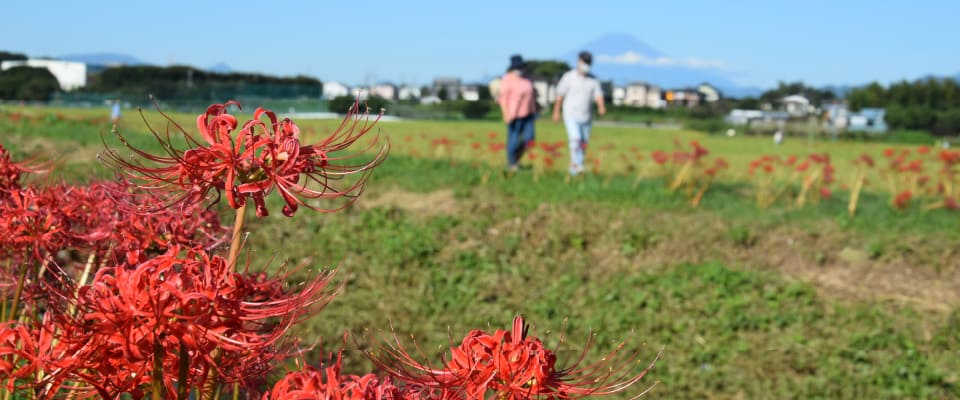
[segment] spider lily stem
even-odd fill
[[[247,204],[246,202],[236,210],[231,243],[229,251],[228,264],[236,268],[236,263],[242,242],[241,238],[243,229],[245,212]]]

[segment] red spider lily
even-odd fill
[[[438,139],[435,139],[431,141],[431,146],[436,147],[449,147],[456,143],[456,142],[453,141],[444,136]]]
[[[117,202],[130,201],[132,188],[124,183],[95,182],[85,186],[56,185],[44,188],[27,188],[10,192],[6,201],[0,201],[0,253],[14,254],[29,249],[35,261],[43,260],[43,255],[69,248],[95,254],[98,259],[108,258],[116,262],[125,258],[130,264],[144,261],[148,256],[159,254],[174,245],[202,246],[210,249],[221,242],[225,231],[214,211],[201,208],[199,204],[186,205],[177,210],[160,208],[163,200],[147,192],[136,195],[137,202],[162,209],[152,213],[134,215],[116,208]]]
[[[954,197],[945,197],[943,203],[945,208],[949,209],[950,210],[956,210],[960,209],[960,202]]]
[[[923,155],[925,155],[929,153],[931,149],[930,148],[930,147],[923,145],[922,145],[917,148],[917,153]]]
[[[729,167],[729,163],[723,158],[716,158],[715,161],[715,167],[719,169],[725,169]]]
[[[923,160],[917,159],[918,160],[913,160],[907,164],[901,165],[899,168],[900,172],[910,172],[919,173],[923,171]]]
[[[898,209],[904,209],[908,207],[912,197],[912,192],[908,190],[904,190],[895,197],[893,201],[893,206]]]
[[[403,348],[396,336],[393,343],[383,347],[380,355],[367,354],[375,364],[399,381],[418,386],[439,389],[462,394],[462,398],[474,399],[485,398],[488,392],[494,392],[496,398],[511,399],[548,398],[563,399],[607,395],[619,392],[638,382],[653,367],[653,363],[639,374],[633,374],[631,370],[638,354],[620,355],[623,345],[599,362],[591,365],[580,365],[586,352],[569,368],[557,368],[555,354],[545,347],[540,339],[528,335],[528,327],[520,316],[514,318],[513,331],[498,330],[491,334],[478,330],[470,331],[460,345],[451,348],[449,358],[440,369],[417,361]],[[588,340],[587,347],[593,344]]]
[[[553,167],[555,163],[555,159],[548,155],[543,157],[542,161],[545,169],[549,169]]]
[[[960,151],[955,151],[943,150],[938,154],[941,161],[947,164],[953,164],[960,163]]]
[[[490,152],[495,153],[499,152],[504,151],[506,147],[505,143],[491,143],[490,142],[489,147]]]
[[[20,179],[23,174],[28,173],[46,172],[43,168],[38,165],[31,165],[25,162],[14,162],[11,157],[10,153],[0,144],[0,192],[6,191],[20,187]]]
[[[567,143],[560,141],[562,142],[547,143],[545,142],[539,143],[539,147],[546,153],[554,157],[560,157],[560,151]]]
[[[201,386],[213,369],[221,382],[246,382],[268,373],[272,360],[284,356],[284,334],[292,325],[321,308],[332,299],[338,289],[330,285],[334,273],[324,272],[299,287],[298,291],[290,291],[282,283],[289,273],[273,277],[262,274],[237,273],[219,256],[210,256],[199,250],[188,250],[183,257],[179,248],[172,248],[167,253],[134,267],[110,267],[99,270],[90,284],[75,288],[54,290],[55,304],[70,304],[77,313],[57,312],[61,325],[71,327],[74,336],[82,339],[56,338],[73,345],[72,354],[83,352],[82,361],[75,371],[65,370],[60,373],[67,379],[82,380],[113,397],[120,393],[131,392],[153,380],[158,367],[166,371],[181,371],[188,381],[179,383],[179,374],[162,374],[167,397],[172,398],[178,385]]]
[[[873,158],[869,155],[865,153],[864,153],[853,162],[857,163],[861,163],[867,167],[871,168],[874,167],[875,163]]]
[[[289,119],[278,120],[272,111],[260,108],[255,111],[253,119],[244,123],[237,132],[238,120],[226,112],[229,105],[240,106],[235,101],[211,105],[197,120],[198,130],[205,143],[201,142],[161,111],[172,127],[181,133],[189,148],[185,150],[176,149],[171,142],[169,132],[164,136],[149,128],[167,154],[151,154],[131,146],[119,132],[115,132],[125,146],[146,163],[136,159],[130,161],[107,147],[107,159],[144,188],[159,189],[172,193],[171,204],[197,202],[208,197],[210,191],[225,192],[230,207],[237,209],[245,205],[247,198],[255,202],[257,216],[267,216],[264,198],[276,189],[285,202],[283,214],[291,217],[301,205],[317,211],[334,211],[350,204],[362,190],[370,171],[384,159],[388,146],[382,146],[371,161],[354,164],[348,163],[355,155],[338,155],[370,131],[379,118],[369,123],[368,113],[358,117],[358,103],[353,105],[338,129],[323,141],[308,145],[301,144],[297,125]],[[308,204],[307,200],[346,198],[348,204],[329,209]],[[339,189],[331,185],[354,175],[360,176]],[[375,148],[379,142],[375,139],[367,149]]]
[[[491,139],[496,139],[499,135],[499,133],[492,131],[491,131],[487,133],[488,138]]]
[[[0,324],[0,377],[0,381],[8,392],[31,387],[38,389],[38,398],[53,398],[52,393],[56,393],[64,384],[69,373],[76,370],[80,360],[72,350],[77,348],[70,336],[71,328],[58,326],[53,323],[53,319],[47,313],[40,324],[9,322]],[[81,389],[72,385],[71,390]],[[38,376],[44,377],[37,381]]]
[[[471,142],[471,148],[476,151],[476,150],[480,150],[482,147],[481,143],[477,142],[473,142],[472,144]]]
[[[275,384],[271,390],[263,394],[262,400],[315,399],[372,400],[381,400],[406,398],[405,394],[402,389],[394,385],[390,379],[381,379],[372,374],[361,376],[342,374],[342,351],[332,361],[332,365],[315,368],[308,366],[302,370],[289,372]]]
[[[695,159],[699,159],[709,154],[709,150],[699,144],[699,142],[695,140],[690,142],[690,146],[693,148],[692,157]]]
[[[37,261],[44,259],[46,254],[57,251],[68,243],[69,239],[65,233],[69,227],[67,216],[61,210],[62,202],[59,197],[57,188],[47,190],[32,188],[12,189],[7,195],[6,200],[0,203],[0,251],[8,256],[27,252]]]
[[[660,150],[656,150],[651,153],[651,157],[656,164],[660,165],[664,165],[668,160],[669,162],[669,157],[664,151]]]
[[[884,149],[883,153],[885,157],[890,158],[894,156],[895,152],[896,151],[892,148],[887,148],[885,149]]]

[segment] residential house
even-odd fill
[[[361,101],[364,101],[368,99],[370,94],[369,89],[360,87],[355,87],[350,89],[350,93],[351,97],[357,98]]]
[[[797,95],[792,95],[782,98],[780,102],[782,105],[784,111],[794,117],[802,117],[806,116],[814,111],[814,108],[808,99],[802,95],[796,94]]]
[[[533,84],[536,95],[537,104],[544,109],[548,109],[553,102],[555,102],[558,96],[557,87],[556,83],[545,80],[534,80]]]
[[[852,131],[859,131],[873,133],[883,133],[887,131],[887,126],[885,122],[885,110],[878,108],[865,108],[858,112],[849,114],[849,120],[847,130]]]
[[[827,128],[833,128],[843,130],[847,128],[849,121],[849,112],[846,103],[842,101],[836,101],[823,104],[822,106],[824,123]]]
[[[621,106],[625,104],[626,88],[622,86],[614,86],[612,94],[612,101],[611,101],[614,106]]]
[[[625,105],[637,107],[661,108],[663,105],[661,100],[662,94],[661,90],[658,86],[643,82],[635,82],[626,86],[623,103]]]
[[[439,77],[434,79],[432,87],[432,94],[442,99],[451,100],[457,99],[459,94],[462,83],[460,78],[448,77]]]
[[[663,98],[668,106],[676,106],[693,107],[699,104],[701,100],[701,95],[696,89],[687,88],[683,89],[670,90],[663,93]]]
[[[887,131],[888,127],[885,121],[885,110],[878,108],[865,108],[858,112],[853,112],[848,110],[846,102],[841,101],[828,102],[822,106],[824,122],[827,128],[842,130],[875,133],[882,133]]]
[[[376,85],[371,86],[369,90],[372,96],[376,96],[392,101],[397,99],[398,95],[398,88],[396,85],[389,83],[381,83]]]
[[[697,92],[700,94],[702,102],[711,103],[719,101],[722,97],[720,91],[711,85],[704,83],[697,87]]]
[[[57,80],[62,90],[67,91],[71,91],[80,88],[85,87],[87,83],[87,67],[85,63],[79,62],[74,62],[46,59],[29,59],[27,60],[12,60],[0,62],[0,70],[7,70],[14,67],[23,66],[38,68],[46,68]]]
[[[468,84],[460,86],[460,96],[463,100],[470,101],[478,101],[480,98],[480,84]]]
[[[735,109],[724,119],[729,123],[736,125],[747,125],[755,123],[777,123],[786,122],[790,116],[787,112],[781,111],[773,111],[751,110]]]
[[[421,88],[414,85],[404,85],[399,88],[398,93],[398,99],[402,101],[419,99],[421,96]]]
[[[350,95],[351,91],[351,88],[344,84],[339,82],[333,81],[323,82],[322,88],[323,94],[323,98],[329,100],[337,97]]]

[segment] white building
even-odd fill
[[[705,83],[698,86],[697,89],[701,96],[701,100],[708,103],[716,102],[721,99],[721,95],[719,90],[708,84]]]
[[[85,87],[87,83],[87,69],[86,64],[79,62],[73,62],[56,60],[40,59],[29,59],[27,60],[19,60],[3,61],[0,65],[0,70],[6,70],[14,67],[23,66],[38,68],[47,68],[50,72],[57,80],[62,90],[69,91],[79,88]]]
[[[413,100],[421,98],[421,88],[413,85],[405,85],[400,87],[398,91],[398,100]]]
[[[470,101],[478,101],[480,97],[479,85],[469,84],[460,87],[460,96],[463,100]]]
[[[662,108],[664,105],[661,99],[661,90],[658,86],[642,82],[635,82],[626,86],[623,100],[623,104],[628,106],[639,107]]]
[[[398,90],[397,86],[389,83],[383,83],[372,86],[370,89],[371,96],[377,96],[389,100],[396,100],[398,94]]]
[[[369,89],[359,87],[355,87],[350,89],[349,95],[352,97],[357,98],[361,101],[366,101],[369,97]]]
[[[331,81],[323,83],[323,98],[329,100],[337,97],[350,95],[351,91],[348,86],[339,82]]]
[[[459,95],[462,83],[459,78],[451,77],[440,77],[435,79],[434,79],[432,87],[432,94],[437,97],[449,100],[456,100]],[[443,92],[441,96],[441,91]]]
[[[767,124],[774,123],[782,123],[787,121],[790,116],[787,112],[779,111],[745,110],[743,109],[735,109],[724,119],[729,123],[736,125],[744,125],[756,123],[763,123]]]
[[[807,98],[799,94],[787,96],[781,99],[781,102],[783,106],[783,110],[792,116],[802,117],[814,111],[814,107],[812,106]]]
[[[612,96],[612,101],[613,105],[618,106],[624,105],[624,102],[626,94],[626,88],[621,86],[617,86],[613,88]]]
[[[545,109],[549,108],[552,103],[555,102],[558,96],[557,90],[557,86],[555,83],[551,83],[545,80],[535,80],[533,83],[537,98],[537,103]]]

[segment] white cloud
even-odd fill
[[[695,58],[676,59],[664,56],[658,57],[649,57],[643,54],[632,51],[628,51],[617,55],[600,54],[596,59],[600,63],[635,65],[660,66],[680,66],[697,69],[726,69],[729,67],[725,62],[717,60],[707,60]]]

